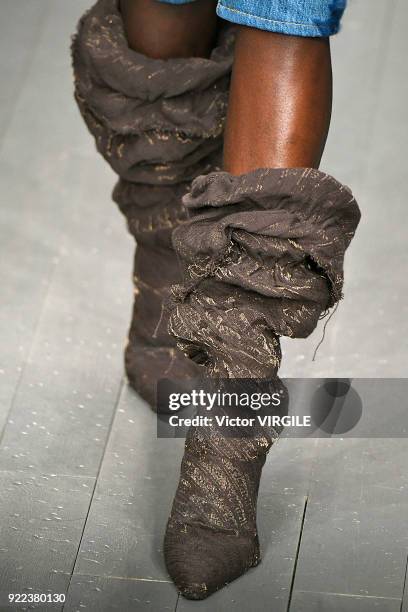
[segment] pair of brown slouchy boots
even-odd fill
[[[76,101],[98,149],[120,178],[112,195],[127,220],[128,226],[137,243],[134,266],[135,303],[125,360],[128,381],[153,408],[156,403],[156,383],[160,378],[187,379],[202,376],[223,379],[264,379],[276,381],[281,358],[279,336],[306,337],[313,331],[320,316],[341,299],[344,255],[359,222],[359,209],[350,191],[328,175],[313,169],[260,169],[239,177],[220,171],[224,127],[233,54],[234,32],[231,26],[220,27],[217,45],[209,58],[157,60],[148,58],[129,49],[117,0],[100,0],[81,19],[72,45]],[[247,436],[224,436],[215,428],[191,428],[187,436],[180,480],[165,535],[164,550],[168,572],[184,597],[201,600],[257,564],[260,559],[256,522],[256,505],[261,470],[277,432],[260,425]]]

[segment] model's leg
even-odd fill
[[[178,209],[181,214],[181,198],[187,188],[187,184],[161,187],[159,194],[156,187],[146,186],[143,195],[136,196],[147,205],[150,197],[161,201],[158,211],[163,217],[165,227],[135,234],[137,245],[134,263],[134,281],[136,289],[133,314],[125,356],[125,363],[128,380],[151,405],[155,405],[156,379],[166,377],[177,379],[190,378],[198,375],[195,364],[185,359],[175,346],[167,331],[167,319],[163,307],[165,297],[171,286],[180,282],[181,278],[178,262],[171,244],[171,234],[175,224],[166,227],[166,211]],[[191,58],[209,57],[217,38],[217,19],[215,9],[215,0],[198,0],[180,6],[154,0],[121,0],[120,8],[127,40],[130,47],[144,56],[153,60],[184,58],[186,62],[191,62]],[[162,158],[165,165],[171,161],[171,156]],[[185,77],[175,75],[175,79],[181,80]],[[197,173],[203,172],[201,164]],[[197,64],[196,69],[198,73],[201,67]],[[192,169],[192,178],[197,172]],[[158,64],[159,72],[164,68]],[[169,74],[169,84],[173,80]],[[191,107],[187,107],[187,112],[191,112]],[[157,111],[152,108],[152,114]]]
[[[327,38],[306,38],[257,30],[240,26],[236,47],[225,137],[224,171],[197,178],[183,203],[194,212],[190,220],[175,230],[172,240],[186,271],[184,289],[175,295],[170,322],[170,329],[187,355],[199,356],[210,377],[245,380],[249,379],[276,380],[281,358],[279,336],[306,337],[312,332],[322,314],[341,298],[344,253],[360,219],[358,208],[349,191],[332,178],[317,170],[326,140],[330,120],[332,87],[329,42]],[[257,420],[244,439],[226,437],[214,426],[191,431],[187,438],[181,476],[166,534],[164,550],[170,574],[184,596],[194,599],[204,598],[257,564],[260,558],[256,521],[257,495],[262,466],[277,433],[265,428],[258,430]],[[296,26],[298,2],[288,3],[244,2],[242,8],[281,4],[296,7],[288,25]],[[279,15],[272,14],[270,23],[278,23]],[[241,4],[231,0],[224,4],[236,6]]]
[[[224,162],[225,170],[237,175],[261,167],[319,167],[330,123],[332,92],[332,78],[329,38],[305,38],[264,31],[240,25],[237,37],[225,139]]]
[[[221,168],[223,136],[233,51],[233,35],[225,30],[217,32],[214,0],[198,0],[180,7],[153,0],[126,0],[121,2],[121,13],[117,0],[99,0],[81,20],[73,45],[73,57],[76,99],[88,127],[95,138],[98,149],[119,176],[113,196],[127,220],[129,229],[137,243],[134,268],[135,296],[134,312],[125,355],[125,365],[129,382],[150,405],[155,406],[157,380],[161,378],[181,379],[194,377],[199,367],[177,349],[175,340],[167,331],[168,312],[162,307],[171,286],[181,282],[179,263],[171,243],[172,230],[186,218],[182,200],[194,177]],[[218,51],[211,53],[211,47],[216,47]],[[207,55],[207,60],[196,56]]]
[[[180,479],[166,533],[164,550],[168,571],[184,597],[202,599],[259,563],[260,555],[256,523],[256,506],[261,470],[277,432],[249,429],[247,439],[226,439],[214,425],[197,431],[190,430],[186,443]],[[224,171],[239,175],[261,167],[318,166],[329,126],[331,102],[331,71],[328,40],[303,39],[240,27],[235,52],[224,146]],[[273,295],[273,277],[262,271],[262,249],[270,230],[268,217],[260,218],[259,227],[266,231],[245,244],[241,257],[231,257],[232,264],[223,278],[222,271],[228,267],[226,254],[229,250],[236,255],[241,236],[235,227],[248,230],[247,239],[251,233],[251,217],[237,214],[234,221],[221,227],[205,218],[202,223],[193,221],[173,234],[173,241],[182,259],[201,271],[196,277],[204,279],[205,289],[199,286],[173,312],[171,328],[189,354],[200,355],[210,377],[275,379],[280,361],[278,324],[285,328],[278,308],[272,317],[274,326],[264,334],[266,318],[258,298],[251,300],[236,287],[244,278],[256,295],[257,283]],[[208,182],[203,177],[186,201],[196,207],[211,181],[204,206],[218,206],[228,193],[233,204],[239,199],[230,176],[217,192],[218,179],[214,174]],[[213,284],[206,266],[217,250],[217,279]],[[196,251],[204,251],[211,245],[201,270]],[[276,246],[278,255],[284,254],[286,246],[282,240]],[[302,305],[292,318],[297,321],[306,309]],[[252,246],[256,249],[255,265],[250,259]],[[230,246],[226,229],[230,227],[233,235]],[[269,237],[268,247],[273,254],[274,241]],[[327,301],[327,289],[322,286],[323,302]],[[291,326],[291,312],[286,317],[286,328]],[[291,278],[292,269],[288,268],[283,278]],[[252,180],[263,187],[260,177]],[[257,226],[258,220],[254,214],[252,223]],[[241,273],[234,276],[241,265]]]
[[[133,49],[150,57],[158,59],[164,59],[182,57],[207,57],[213,47],[216,33],[217,19],[215,9],[217,0],[196,0],[192,3],[177,5],[162,3],[155,0],[121,0],[120,5],[129,44]]]

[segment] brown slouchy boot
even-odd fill
[[[148,58],[132,50],[128,45],[117,0],[99,0],[80,20],[72,46],[76,99],[83,117],[96,142],[97,149],[120,177],[112,195],[127,220],[129,230],[137,242],[134,270],[135,290],[135,307],[125,357],[127,377],[132,385],[153,408],[156,401],[156,381],[162,377],[173,378],[193,377],[199,367],[181,353],[167,330],[167,314],[163,311],[162,304],[170,286],[181,280],[177,258],[171,243],[171,233],[186,216],[181,200],[194,177],[219,169],[233,49],[233,31],[227,27],[220,31],[217,44],[209,59],[199,58],[162,60]]]
[[[350,191],[331,177],[313,169],[261,169],[242,176],[234,176],[221,172],[197,178],[184,202],[191,215],[189,220],[174,232],[173,241],[184,267],[184,284],[173,288],[169,324],[181,350],[204,363],[209,376],[221,379],[235,378],[276,380],[281,358],[279,336],[306,337],[313,331],[321,314],[341,299],[344,255],[359,222],[359,209]],[[190,599],[203,599],[257,564],[260,559],[256,522],[257,496],[262,467],[277,432],[257,425],[243,434],[225,436],[216,424],[210,427],[191,428],[187,436],[180,480],[166,532],[164,550],[168,571],[181,593]]]

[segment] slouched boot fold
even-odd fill
[[[342,297],[344,255],[357,227],[360,217],[359,208],[351,192],[332,177],[316,169],[260,169],[241,176],[232,176],[224,172],[217,172],[197,178],[183,201],[190,215],[189,219],[173,232],[173,244],[183,266],[184,282],[171,290],[169,327],[181,350],[206,366],[208,375],[227,378],[275,378],[280,364],[279,336],[305,338],[314,330],[320,317]]]
[[[349,190],[330,176],[314,169],[260,169],[245,175],[234,177],[223,171],[197,178],[183,201],[191,217],[173,233],[173,243],[183,265],[184,282],[174,287],[168,305],[170,311],[169,326],[181,350],[193,360],[205,366],[208,376],[218,379],[266,379],[279,385],[277,374],[281,359],[279,336],[306,337],[313,331],[320,316],[342,297],[344,255],[358,225],[360,214],[356,201]],[[192,427],[187,435],[180,479],[165,535],[164,550],[168,571],[182,594],[189,599],[203,599],[259,563],[260,555],[256,524],[256,506],[261,471],[268,452],[279,432],[257,425],[247,430],[245,437],[230,432],[226,437],[216,423],[206,427]]]
[[[119,180],[114,190],[113,198],[126,218],[129,230],[137,241],[134,270],[135,286],[135,307],[126,353],[125,366],[130,383],[154,407],[156,382],[161,376],[192,377],[198,367],[184,357],[167,331],[167,313],[163,312],[162,303],[170,285],[181,281],[179,266],[171,241],[171,232],[184,220],[185,212],[181,200],[195,176],[219,169],[232,59],[234,36],[232,27],[220,28],[217,44],[209,59],[199,58],[160,60],[149,58],[132,50],[128,45],[117,0],[100,0],[82,17],[72,43],[72,53],[75,83],[75,97],[87,127],[95,139],[97,149],[118,175]]]

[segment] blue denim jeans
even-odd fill
[[[218,0],[217,13],[219,17],[234,23],[269,31],[298,36],[321,37],[330,36],[338,32],[342,15],[346,6],[347,0]],[[195,0],[158,0],[172,4],[186,4]]]

